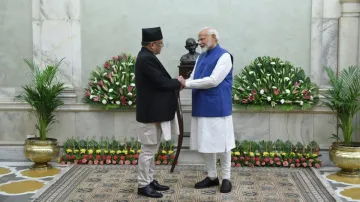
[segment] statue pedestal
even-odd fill
[[[184,79],[188,79],[190,76],[193,70],[195,63],[195,62],[193,63],[188,63],[184,64],[182,63],[178,66],[179,68],[179,75],[183,76]],[[180,91],[180,96],[181,102],[183,106],[190,105],[191,105],[191,94],[192,90],[190,89],[184,89]]]
[[[195,63],[188,63],[186,64],[181,64],[177,67],[179,67],[179,76],[181,75],[184,79],[188,79],[190,76],[193,70]]]

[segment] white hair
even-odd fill
[[[208,34],[210,35],[214,34],[217,41],[219,41],[219,37],[220,38],[218,33],[216,29],[207,27],[205,27],[200,31],[206,30],[204,29],[208,29]]]

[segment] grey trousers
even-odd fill
[[[154,157],[160,146],[161,132],[160,124],[141,124],[141,131],[139,135],[139,139],[141,143],[141,150],[138,161],[138,174],[137,178],[138,182],[138,187],[141,188],[146,186],[151,183],[154,179],[155,171],[155,161]]]

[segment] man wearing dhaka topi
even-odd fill
[[[216,156],[219,154],[222,172],[222,182],[220,188],[220,193],[231,193],[232,185],[230,181],[231,159],[231,149],[235,148],[235,142],[232,115],[232,84],[233,58],[230,53],[219,45],[219,34],[214,28],[203,28],[198,35],[198,42],[202,52],[196,61],[194,69],[189,79],[185,80],[183,87],[192,89],[192,116],[191,123],[190,148],[204,154],[208,176],[203,180],[195,184],[196,189],[206,188],[220,185],[217,174],[216,163]]]
[[[184,83],[184,79],[181,77],[177,79],[172,79],[169,74],[155,55],[160,54],[163,44],[163,37],[160,27],[142,29],[142,47],[137,57],[135,70],[137,94],[136,119],[140,124],[138,136],[141,146],[141,150],[138,163],[138,194],[154,198],[159,198],[164,195],[157,191],[166,191],[170,187],[159,184],[159,182],[153,178],[155,173],[155,169],[154,156],[160,146],[161,134],[166,141],[171,139],[171,134],[179,134],[179,128],[177,124],[177,120],[175,115],[177,107],[177,99],[175,90],[181,90],[181,83]]]

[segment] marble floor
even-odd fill
[[[30,197],[34,195],[39,190],[48,184],[48,182],[55,178],[60,177],[70,167],[58,164],[52,164],[55,167],[45,172],[43,170],[42,172],[29,170],[30,162],[0,162],[0,202],[25,202],[30,201]],[[351,202],[360,201],[360,178],[355,178],[357,179],[340,177],[335,174],[338,169],[334,167],[325,167],[320,169],[322,178],[328,180],[332,187],[341,199],[346,202]]]

